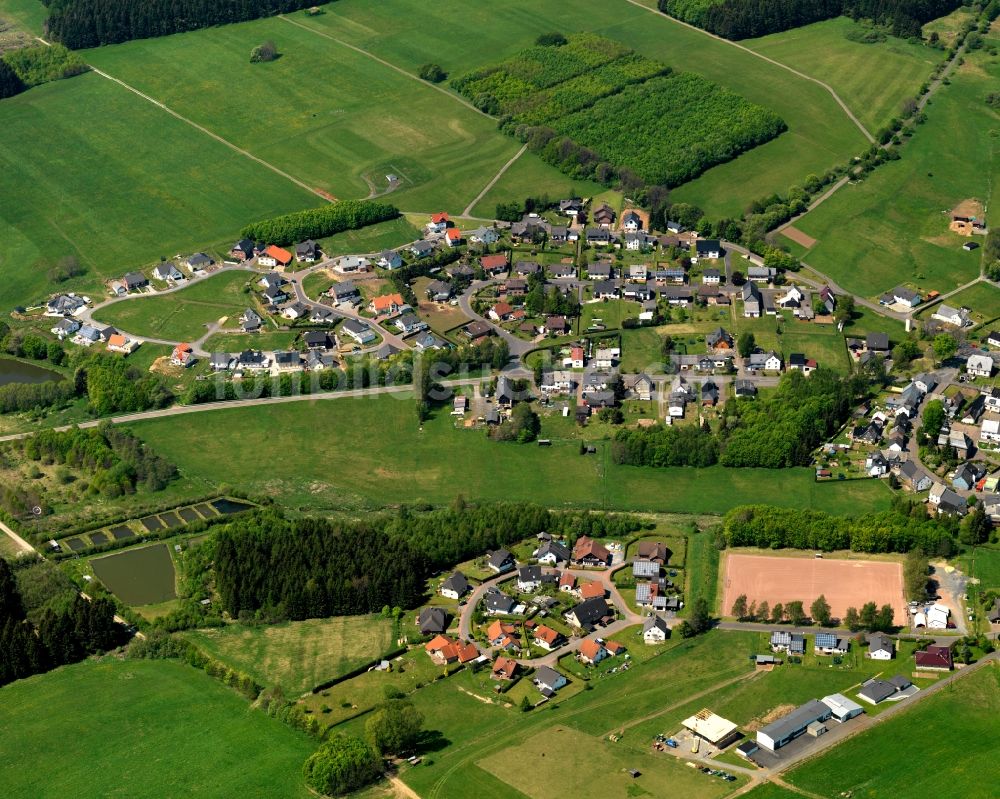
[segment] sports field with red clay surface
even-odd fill
[[[843,618],[848,607],[860,608],[867,602],[874,601],[878,607],[888,603],[894,608],[896,623],[905,622],[907,615],[901,564],[892,562],[788,557],[775,557],[730,553],[724,559],[722,614],[728,615],[737,597],[745,593],[748,602],[786,603],[801,600],[807,614],[812,603],[820,594],[824,595],[835,618]]]

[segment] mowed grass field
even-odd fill
[[[872,134],[899,113],[904,100],[914,96],[922,83],[928,78],[935,64],[943,58],[943,52],[907,40],[891,37],[880,43],[866,44],[849,40],[845,35],[851,32],[863,32],[871,30],[847,17],[840,17],[743,42],[753,50],[822,80],[831,86]]]
[[[913,138],[901,150],[902,159],[879,167],[865,182],[845,187],[795,224],[818,242],[803,256],[808,264],[825,273],[849,291],[872,297],[903,282],[925,290],[947,291],[978,276],[982,250],[967,252],[962,249],[964,238],[948,231],[949,211],[964,199],[977,198],[992,208],[991,195],[998,193],[992,178],[1000,168],[1000,158],[994,134],[1000,127],[1000,115],[986,105],[983,98],[1000,77],[1000,65],[982,52],[971,55],[946,86],[941,87],[927,108],[927,123],[917,126]]]
[[[59,287],[63,289],[84,289],[100,295],[103,281],[161,257],[228,243],[244,224],[256,219],[320,204],[322,200],[167,114],[118,85],[93,73],[40,86],[0,104],[0,194],[8,199],[0,205],[0,273],[4,274],[3,309],[40,300],[55,288],[47,279],[47,265],[73,255],[88,269],[87,274]]]
[[[970,309],[972,318],[975,324],[986,324],[1000,317],[1000,286],[984,281],[975,284],[948,298],[944,303],[956,308],[965,307]],[[920,314],[920,318],[929,318],[939,306],[935,306]],[[978,333],[984,336],[990,331],[985,328]]]
[[[1000,590],[1000,549],[993,547],[980,546],[974,548],[973,553],[964,555],[958,559],[959,568],[967,575],[978,580],[981,591],[992,589]]]
[[[403,216],[398,218],[356,230],[345,231],[320,241],[323,253],[329,257],[346,254],[377,253],[385,249],[399,247],[422,238],[422,232]],[[391,195],[384,199],[388,202],[394,202]]]
[[[237,316],[251,303],[251,297],[243,292],[243,288],[258,276],[246,271],[221,271],[177,291],[159,296],[142,295],[116,302],[98,311],[94,317],[129,333],[176,341],[188,341],[200,338],[206,331],[206,326],[224,317]]]
[[[314,186],[341,198],[366,197],[371,184],[383,190],[389,172],[402,178],[402,188],[388,197],[406,210],[433,211],[444,209],[456,213],[469,203],[521,145],[497,131],[495,121],[421,82],[349,47],[278,17],[88,51],[86,57],[100,67],[232,142]],[[264,40],[274,40],[282,58],[267,64],[250,64],[249,51]],[[418,14],[411,18],[411,33],[418,37],[425,22]]]
[[[316,747],[316,742],[255,710],[238,694],[201,672],[175,661],[109,661],[79,663],[0,688],[0,725],[7,733],[0,738],[5,799],[63,799],[68,796],[91,799],[114,796],[155,799],[185,796],[224,797],[309,797],[300,773],[303,761]]]
[[[877,799],[900,796],[901,789],[908,796],[961,797],[965,799],[990,799],[995,796],[1000,767],[995,756],[995,743],[988,731],[995,729],[1000,706],[1000,670],[993,664],[984,667],[873,729],[847,740],[831,750],[784,775],[784,779],[814,796],[839,797],[848,791],[856,799]]]
[[[180,468],[182,474],[207,487],[224,482],[273,497],[292,508],[378,508],[405,502],[449,503],[459,494],[484,500],[512,499],[559,506],[718,514],[736,505],[760,501],[797,507],[813,507],[844,515],[887,508],[891,493],[878,481],[815,483],[812,470],[646,468],[613,465],[604,442],[599,442],[598,456],[580,456],[578,439],[556,439],[551,447],[490,442],[482,430],[459,430],[445,407],[419,430],[410,395],[384,395],[375,397],[308,401],[220,410],[134,424],[134,430]],[[291,456],[270,461],[267,469],[259,468],[261,453],[281,449]]]
[[[288,696],[296,696],[326,681],[343,675],[377,658],[393,647],[393,621],[374,616],[354,616],[316,619],[255,627],[233,626],[185,633],[186,637],[218,659],[253,676],[260,683],[267,686],[280,685]]]

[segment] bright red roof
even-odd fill
[[[286,264],[290,263],[293,257],[291,253],[286,250],[275,245],[270,245],[264,250],[265,254],[275,259],[279,263]]]

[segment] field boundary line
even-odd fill
[[[475,198],[469,204],[462,212],[462,216],[466,216],[471,215],[473,209],[479,202],[493,187],[513,164],[526,152],[528,145],[524,144],[521,149],[505,163],[496,174]]]
[[[94,73],[110,81],[116,83],[179,120],[196,129],[232,150],[259,164],[290,181],[305,190],[329,203],[329,199],[316,189],[281,169],[233,143],[203,126],[173,110],[164,103],[143,92],[120,79],[92,65],[88,65]]]
[[[636,0],[626,0],[626,2],[704,35],[748,53],[760,59],[786,70],[803,79],[814,83],[826,89],[848,117],[871,144],[876,140],[830,85],[817,78],[811,76],[781,62],[764,55],[734,41],[729,40],[663,13]]]
[[[404,69],[362,48],[345,41],[325,32],[291,19],[283,14],[279,14],[278,18],[290,24],[346,47],[371,59],[429,88],[435,90],[481,115],[489,119],[495,119],[463,98]]]

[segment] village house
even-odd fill
[[[935,645],[928,645],[925,650],[914,652],[915,664],[918,670],[941,671],[951,671],[953,667],[953,662],[951,649],[947,646]]]
[[[487,563],[487,567],[496,574],[501,574],[511,571],[516,568],[516,562],[511,552],[505,548],[501,548],[491,553],[488,558]]]
[[[471,587],[467,579],[461,571],[456,571],[443,581],[439,588],[439,593],[443,596],[450,599],[457,600],[464,596],[469,591]]]
[[[503,656],[499,656],[494,663],[491,672],[491,678],[495,680],[508,681],[513,679],[516,675],[518,668],[517,662],[509,658]]]
[[[839,637],[832,633],[821,632],[816,634],[814,644],[814,652],[818,655],[842,655],[847,653],[850,648],[850,642],[848,638],[844,637]]]
[[[380,316],[395,314],[410,308],[400,293],[394,293],[393,294],[381,295],[373,298],[369,304],[369,310]]]
[[[706,335],[706,345],[709,350],[720,351],[732,351],[735,347],[735,338],[720,326]]]
[[[309,239],[299,243],[295,246],[295,260],[301,263],[314,263],[322,257],[322,253],[319,246],[315,241]]]
[[[158,280],[169,282],[183,281],[185,278],[178,268],[171,262],[162,262],[155,267],[153,271],[153,277]]]
[[[561,646],[564,642],[563,636],[555,630],[545,625],[540,624],[534,628],[532,642],[534,645],[547,651],[551,651]]]
[[[241,262],[251,260],[259,250],[258,246],[252,241],[248,239],[241,239],[235,244],[229,252],[230,257]]]
[[[666,620],[656,615],[647,617],[644,621],[642,635],[645,644],[656,644],[665,642],[670,633]]]
[[[974,352],[967,357],[966,364],[966,370],[969,375],[983,377],[991,377],[994,366],[993,358],[989,354],[978,352]]]
[[[129,272],[121,279],[126,292],[140,289],[149,285],[148,279],[144,274],[137,272]]]
[[[567,684],[567,679],[561,674],[548,666],[541,666],[536,671],[532,679],[533,683],[538,687],[543,696],[550,697]]]
[[[753,282],[747,281],[742,288],[742,298],[744,306],[744,310],[743,314],[745,318],[759,318],[761,314],[761,307],[762,297],[759,290]]]
[[[443,233],[448,229],[451,223],[449,215],[443,212],[432,214],[429,222],[424,226],[428,233],[434,233],[438,234]]]
[[[875,660],[887,661],[893,659],[895,652],[895,647],[893,639],[881,632],[877,632],[868,635],[868,650],[866,654],[868,658]]]
[[[185,368],[192,365],[196,361],[191,345],[186,343],[180,343],[173,348],[170,361],[172,365],[184,367]]]
[[[594,567],[599,566],[608,567],[611,562],[611,554],[605,546],[587,536],[581,536],[576,542],[573,549],[572,560],[574,564]]]
[[[499,232],[493,227],[482,226],[469,232],[468,237],[470,242],[487,245],[495,244],[499,239]]]
[[[380,268],[393,270],[401,267],[403,263],[402,258],[397,251],[390,249],[385,249],[377,257],[376,263]]]
[[[582,601],[564,614],[564,618],[571,626],[588,631],[593,630],[596,625],[605,623],[613,617],[613,613],[607,604],[605,599],[600,596]]]
[[[518,568],[517,585],[518,591],[524,593],[533,593],[541,587],[543,580],[541,567],[537,565],[526,565]]]
[[[608,652],[603,645],[592,639],[585,639],[581,644],[578,653],[579,660],[586,665],[592,666],[597,664],[608,656]]]
[[[533,556],[538,562],[553,566],[569,562],[571,554],[568,548],[559,542],[550,540],[543,543],[539,548],[534,551]]]
[[[422,259],[428,257],[433,253],[434,245],[430,241],[424,240],[420,240],[410,245],[408,249],[412,256],[417,259]]]
[[[717,259],[721,257],[723,253],[719,240],[709,239],[699,239],[695,245],[695,254],[697,259]]]
[[[444,635],[438,635],[425,645],[425,650],[433,662],[439,665],[445,665],[457,662],[461,664],[470,662],[478,658],[480,654],[474,643],[463,643],[450,638]]]
[[[270,267],[286,267],[293,261],[293,255],[286,250],[275,245],[269,245],[258,257],[257,261],[259,265]]]
[[[776,270],[772,267],[752,265],[747,268],[747,278],[750,282],[767,284],[772,282],[776,276]]]
[[[931,316],[932,319],[960,328],[970,327],[973,323],[969,315],[968,309],[964,308],[956,309],[948,305],[942,303],[935,310]]]
[[[443,608],[432,606],[422,608],[417,618],[416,623],[422,635],[441,634],[447,630],[449,617]]]

